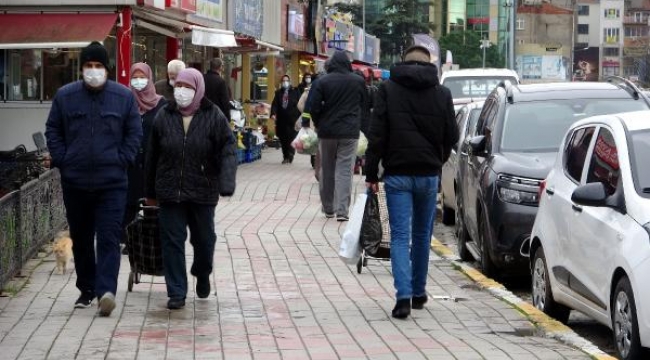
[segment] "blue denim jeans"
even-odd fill
[[[439,176],[385,176],[384,180],[391,235],[391,263],[397,300],[409,299],[414,296],[424,296],[428,272],[430,245],[435,215]]]
[[[185,299],[188,291],[188,281],[186,271],[185,242],[187,238],[187,227],[190,232],[190,241],[194,251],[194,257],[190,272],[195,277],[208,276],[212,273],[213,265],[213,258],[216,240],[215,225],[214,221],[215,205],[204,205],[184,202],[178,203],[160,204],[159,222],[165,278],[169,299]]]

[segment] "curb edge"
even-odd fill
[[[458,261],[453,251],[434,237],[432,237],[431,248],[437,255],[451,262],[460,271],[482,288],[486,290],[496,297],[508,303],[524,315],[536,328],[541,330],[543,335],[549,338],[557,339],[563,343],[581,350],[595,360],[618,360],[615,358],[605,353],[589,341],[576,334],[572,329],[547,315],[529,303],[523,300],[508,290],[501,284],[485,276],[479,271],[463,263]]]

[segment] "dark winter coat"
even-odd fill
[[[161,109],[155,119],[147,152],[145,192],[148,198],[156,199],[160,203],[173,203],[188,202],[209,205],[216,205],[220,196],[231,196],[235,190],[237,162],[235,138],[227,120],[221,111],[208,98],[203,98],[199,109],[194,115],[186,134],[184,130],[182,117],[175,102],[171,102]]]
[[[230,104],[228,87],[224,79],[216,72],[210,70],[204,75],[205,89],[205,97],[219,107],[219,108],[230,122],[230,111],[231,107]]]
[[[455,120],[452,96],[447,88],[439,84],[436,65],[419,62],[407,62],[394,65],[391,69],[390,79],[380,85],[374,100],[373,115],[368,136],[369,143],[366,155],[366,164],[367,182],[378,182],[378,165],[381,159],[386,175],[432,176],[439,175],[443,164],[448,159],[453,144],[457,142],[459,134]]]
[[[318,131],[319,138],[330,139],[358,139],[363,113],[363,106],[366,102],[367,92],[364,79],[353,73],[350,62],[345,52],[337,50],[329,61],[328,73],[320,77],[312,85],[309,96],[309,107],[308,111]]]
[[[135,97],[128,88],[109,80],[100,91],[91,90],[80,80],[64,86],[55,95],[46,125],[47,144],[52,158],[52,166],[60,169],[62,185],[84,190],[127,189],[127,168],[134,163],[142,138],[142,124]]]
[[[281,88],[275,91],[274,99],[273,99],[271,107],[271,116],[276,115],[276,131],[280,132],[285,130],[295,132],[294,129],[296,120],[300,117],[300,111],[297,106],[301,95],[297,88],[290,87],[288,94],[288,104],[285,110],[282,106],[282,100],[285,89]]]
[[[173,90],[174,88],[170,85],[169,84],[169,80],[166,78],[155,82],[155,86],[156,92],[159,95],[163,96],[168,102],[174,100]]]
[[[127,203],[131,206],[136,205],[139,199],[145,197],[144,190],[144,171],[146,155],[145,152],[148,146],[148,143],[155,118],[158,112],[167,102],[165,98],[161,98],[157,105],[153,108],[141,115],[143,132],[143,136],[140,148],[136,158],[135,164],[128,169],[128,188]]]

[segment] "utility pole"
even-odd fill
[[[490,47],[491,45],[491,44],[488,39],[482,39],[480,43],[480,47],[483,51],[483,56],[482,60],[483,68],[487,67],[486,66],[486,49]]]

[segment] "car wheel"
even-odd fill
[[[441,194],[442,214],[442,223],[445,225],[454,225],[455,221],[455,215],[456,211],[453,209],[445,205],[444,192],[444,191],[439,194]]]
[[[553,297],[545,255],[542,247],[539,247],[536,251],[534,255],[531,284],[532,284],[531,292],[533,305],[538,309],[559,321],[563,323],[567,322],[569,318],[571,309],[554,301]]]
[[[611,315],[614,341],[620,358],[624,360],[637,359],[641,359],[643,349],[641,348],[634,296],[628,277],[622,277],[619,281],[615,288],[612,299],[612,306]]]
[[[474,259],[472,255],[467,248],[466,244],[469,239],[468,231],[464,223],[461,202],[456,196],[457,204],[455,215],[455,226],[457,241],[457,245],[458,255],[461,261],[473,261]]]
[[[488,229],[487,222],[484,217],[482,213],[479,218],[479,235],[481,239],[481,257],[480,261],[481,269],[482,273],[487,277],[493,278],[496,274],[496,268],[491,258],[490,259],[489,244],[487,239]]]

